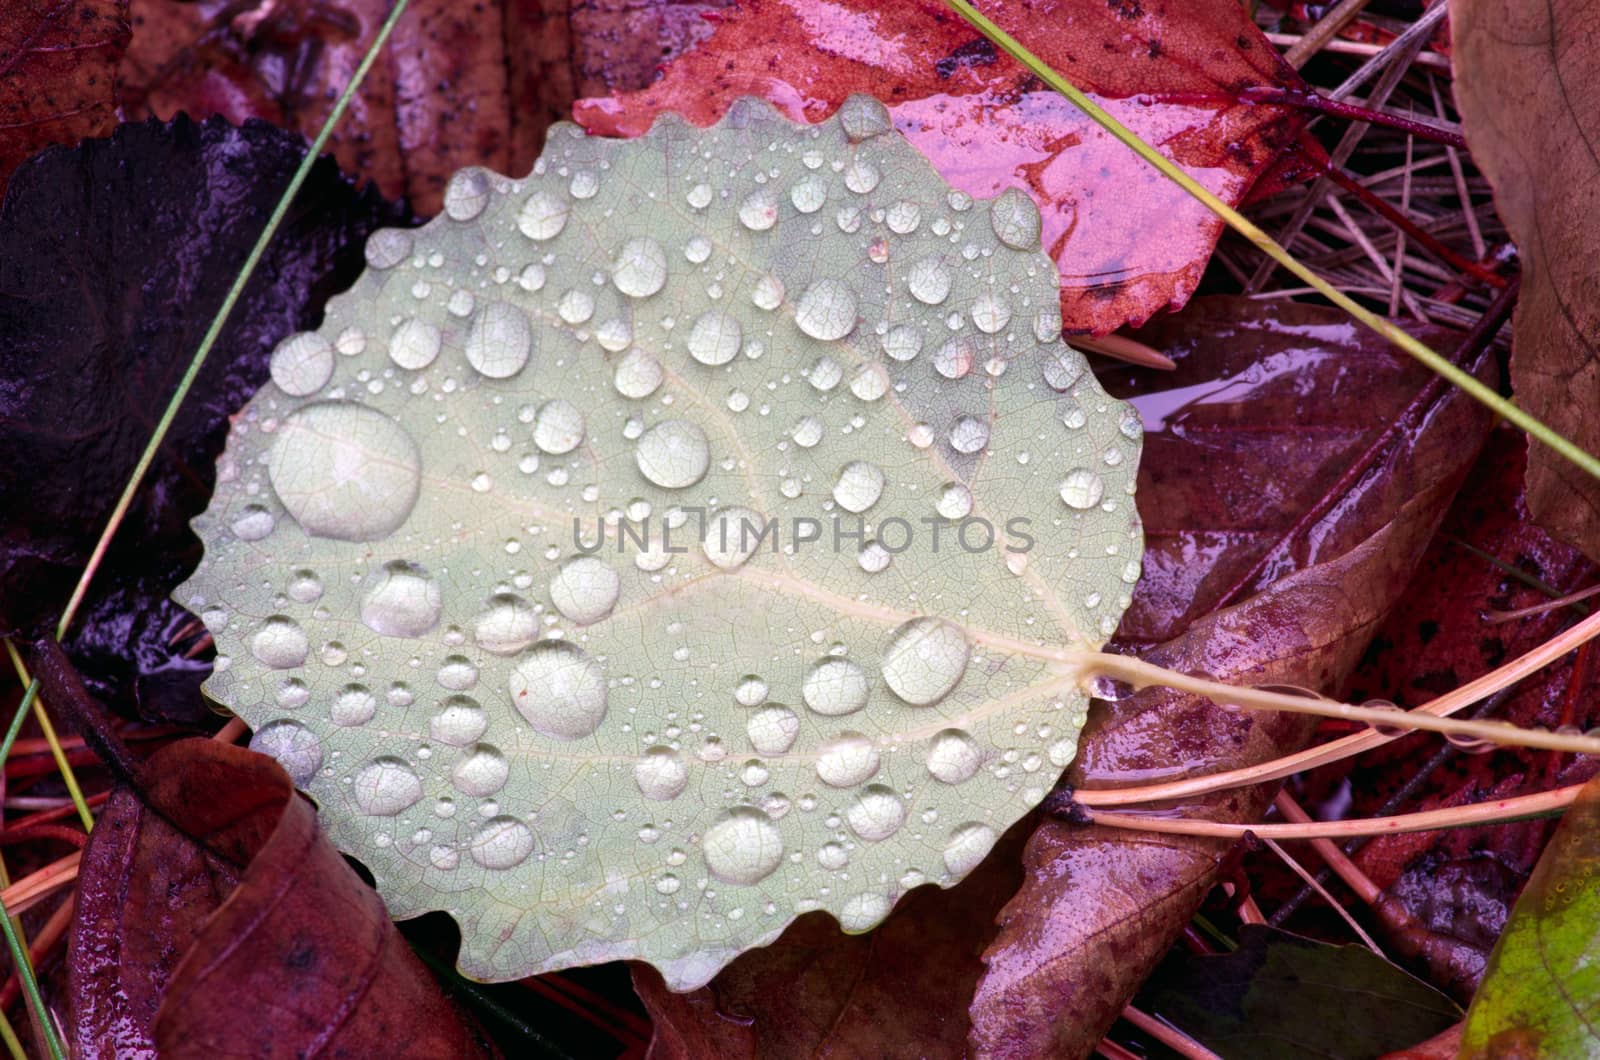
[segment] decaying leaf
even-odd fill
[[[1043,246],[1059,266],[1063,317],[1069,333],[1105,333],[1184,303],[1195,289],[1222,228],[1213,215],[934,0],[885,4],[874,0],[748,0],[723,18],[714,36],[668,65],[657,83],[620,97],[579,101],[574,119],[602,135],[636,135],[664,110],[707,125],[738,97],[758,94],[795,119],[818,121],[852,92],[868,92],[888,103],[896,125],[956,188],[983,198],[1013,187],[1030,193],[1043,210]],[[1299,85],[1299,78],[1260,33],[1244,5],[1190,0],[1064,4],[1053,0],[1006,0],[984,5],[986,14],[1225,200],[1237,204],[1294,138],[1300,121],[1284,108],[1242,103],[1240,94],[1257,85]]]
[[[1150,509],[1148,569],[1116,642],[1161,666],[1245,684],[1284,684],[1335,691],[1395,601],[1476,454],[1490,423],[1484,411],[1333,311],[1306,306],[1251,307],[1244,299],[1207,299],[1145,330],[1140,337],[1178,360],[1176,378],[1121,368],[1103,375],[1111,392],[1133,398],[1149,428],[1139,496],[1161,498]],[[972,1009],[974,1051],[992,1057],[1079,1056],[1092,1049],[1195,912],[1230,844],[1212,840],[1046,822],[1035,831],[1024,852],[1025,883],[1005,909]],[[1302,717],[1232,711],[1169,690],[1151,689],[1101,708],[1067,780],[1076,786],[1127,786],[1244,767],[1299,748],[1312,730]],[[1185,801],[1181,812],[1221,820],[1257,820],[1273,793],[1264,785]]]
[[[1201,957],[1179,951],[1164,961],[1145,989],[1144,1005],[1220,1055],[1269,1060],[1301,1060],[1306,1057],[1377,1057],[1439,1033],[1459,1021],[1462,1012],[1448,997],[1359,944],[1329,945],[1261,925],[1243,925],[1237,950],[1222,955]]]
[[[144,764],[144,795],[119,785],[96,824],[82,862],[68,964],[72,984],[74,1056],[124,1059],[149,1057],[462,1056],[492,1055],[476,1028],[451,1005],[393,925],[379,900],[325,839],[312,806],[296,794],[283,770],[260,754],[196,738],[164,748]]]
[[[51,144],[72,144],[83,138],[106,134],[116,122],[116,67],[129,41],[125,0],[15,0],[0,7],[0,161],[0,191],[21,161]]]
[[[1590,782],[1564,817],[1528,883],[1491,958],[1489,971],[1468,1013],[1459,1055],[1466,1058],[1521,1056],[1592,1056],[1600,1045],[1597,1020],[1600,1015],[1600,917],[1600,842],[1600,780]]]
[[[1600,452],[1600,419],[1592,413],[1600,388],[1600,258],[1593,252],[1600,238],[1600,38],[1593,31],[1600,8],[1593,0],[1573,0],[1533,5],[1497,0],[1453,0],[1451,8],[1457,99],[1473,158],[1494,186],[1496,207],[1518,247],[1524,276],[1514,322],[1512,385],[1518,404],[1590,453]],[[1528,459],[1528,501],[1536,520],[1600,560],[1600,483],[1550,449],[1533,442]]]
[[[1074,753],[1086,710],[1083,657],[1113,632],[1139,574],[1140,531],[1131,496],[1142,429],[1129,408],[1104,396],[1079,354],[1062,344],[1053,264],[1039,252],[1039,211],[1017,190],[983,203],[945,185],[870,97],[855,97],[821,125],[795,125],[753,99],[708,131],[665,119],[639,141],[603,141],[559,125],[532,176],[520,182],[469,169],[451,179],[443,216],[419,232],[382,231],[367,242],[368,270],[351,293],[330,301],[323,330],[286,339],[272,356],[272,380],[237,420],[201,532],[208,554],[178,598],[204,617],[221,654],[210,692],[256,727],[255,746],[276,756],[321,804],[334,840],[368,864],[395,915],[445,909],[463,925],[462,970],[486,979],[627,956],[649,959],[675,988],[693,986],[806,911],[827,910],[852,932],[876,925],[906,889],[965,877],[1003,830],[1041,799]]]
[[[0,420],[6,427],[6,459],[0,462],[0,632],[30,635],[52,629],[158,417],[245,257],[306,149],[303,140],[255,121],[242,127],[184,120],[124,125],[112,137],[44,152],[16,173],[0,211]],[[268,378],[267,357],[280,337],[317,323],[323,299],[350,284],[360,265],[359,242],[379,224],[403,224],[408,216],[370,190],[358,191],[330,161],[318,163],[220,336],[83,604],[67,645],[99,699],[155,717],[194,720],[207,714],[195,691],[208,664],[183,657],[190,644],[173,636],[192,619],[167,597],[198,560],[200,546],[186,523],[206,505],[228,418]]]

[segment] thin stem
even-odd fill
[[[1315,111],[1369,124],[1392,128],[1424,140],[1465,149],[1466,143],[1459,130],[1443,127],[1387,111],[1370,108],[1327,97],[1312,89],[1293,89],[1270,85],[1249,86],[1238,93],[1238,98],[1247,102],[1291,106]]]
[[[1122,1018],[1146,1034],[1160,1042],[1187,1060],[1223,1060],[1220,1056],[1192,1038],[1157,1018],[1129,1004],[1121,1014]]]
[[[15,972],[19,978],[42,1037],[53,1060],[65,1060],[65,1053],[56,1035],[54,1026],[39,991],[30,956],[20,941],[18,932],[13,925],[11,915],[0,900],[0,926],[4,932],[11,955]]]
[[[0,1039],[4,1040],[7,1050],[13,1060],[28,1060],[27,1054],[13,1026],[3,1010],[0,1010]]]
[[[64,637],[93,577],[134,498],[184,400],[195,381],[217,339],[294,200],[379,53],[410,0],[397,0],[293,175],[210,324],[141,455],[81,575],[55,632],[58,640]]]
[[[1501,824],[1558,814],[1572,804],[1585,785],[1578,784],[1549,791],[1475,804],[1387,817],[1344,821],[1276,824],[1242,824],[1187,818],[1164,818],[1148,814],[1087,811],[1089,823],[1139,831],[1236,839],[1248,835],[1277,840],[1292,840],[1397,834],[1485,824]]]
[[[92,830],[94,821],[72,766],[58,738],[41,696],[35,696],[33,712],[86,832]],[[25,688],[33,683],[25,663],[11,638],[5,638],[5,647],[20,681]]]
[[[1410,730],[1418,729],[1485,740],[1497,744],[1600,756],[1600,738],[1522,728],[1506,722],[1458,719],[1427,712],[1354,705],[1281,693],[1246,686],[1238,687],[1200,677],[1170,671],[1133,657],[1107,654],[1096,656],[1091,668],[1102,674],[1125,681],[1137,688],[1163,686],[1206,697],[1219,704],[1234,704],[1251,708],[1350,720],[1376,726]]]
[[[1600,479],[1600,459],[1587,452],[1391,322],[1360,305],[1298,261],[1265,232],[1136,135],[965,0],[944,0],[947,6],[1079,108],[1104,129],[1217,215],[1255,246],[1356,319],[1529,434],[1596,479]]]

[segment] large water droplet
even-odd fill
[[[720,366],[732,361],[739,351],[742,340],[742,330],[738,320],[729,313],[719,310],[710,310],[700,316],[692,327],[686,343],[690,355],[698,362],[707,366]]]
[[[934,354],[933,367],[944,379],[955,380],[963,378],[971,372],[977,358],[971,339],[967,335],[959,334],[947,340]]]
[[[275,347],[270,360],[270,373],[274,383],[287,394],[298,397],[308,396],[320,390],[331,378],[335,360],[333,346],[317,332],[305,332],[289,336]]]
[[[432,324],[417,318],[407,318],[398,325],[390,336],[389,355],[396,365],[406,370],[421,370],[433,362],[441,349],[442,337],[438,328]]]
[[[451,746],[465,746],[476,742],[488,728],[488,716],[476,701],[466,696],[457,695],[444,701],[438,714],[430,719],[429,730],[431,738],[438,742]]]
[[[614,375],[614,385],[622,396],[632,399],[642,399],[654,393],[664,379],[664,370],[661,364],[653,355],[635,348],[623,356],[618,363]]]
[[[442,611],[442,594],[439,584],[422,568],[404,561],[393,561],[367,576],[360,606],[361,621],[379,634],[401,637],[418,637],[432,629],[438,622]]]
[[[941,488],[936,504],[936,510],[941,517],[951,520],[965,519],[973,510],[973,496],[970,489],[962,483],[947,483]]]
[[[1020,189],[1013,187],[1006,189],[992,201],[990,208],[990,219],[995,234],[1003,244],[1018,251],[1040,250],[1041,216],[1038,207],[1032,198]]]
[[[886,355],[893,360],[902,362],[913,360],[921,351],[923,343],[921,332],[912,325],[898,325],[887,332],[882,340],[882,346]]]
[[[757,752],[768,755],[784,754],[793,746],[800,728],[800,718],[791,710],[779,704],[770,704],[754,712],[747,721],[746,730],[752,746]]]
[[[419,801],[423,793],[422,782],[409,766],[397,758],[381,757],[364,766],[353,778],[352,791],[354,799],[361,812],[374,816],[394,816]]]
[[[958,729],[946,729],[935,735],[929,742],[927,756],[927,766],[929,773],[937,779],[948,784],[959,784],[975,776],[983,761],[983,753],[976,741],[967,733]]]
[[[558,300],[556,307],[558,316],[566,323],[575,326],[580,325],[591,319],[595,310],[595,302],[593,296],[586,291],[578,289],[567,290]]]
[[[557,398],[544,403],[538,410],[533,429],[533,439],[536,446],[546,454],[561,455],[570,452],[582,443],[587,428],[581,411],[568,400]]]
[[[907,286],[913,297],[924,304],[933,305],[941,304],[950,293],[952,278],[948,269],[939,258],[930,257],[918,261],[912,266],[907,275]]]
[[[553,238],[561,232],[567,222],[570,210],[569,203],[550,191],[540,189],[534,191],[525,201],[517,219],[517,226],[524,235],[533,240],[542,241]]]
[[[268,478],[281,503],[310,535],[352,541],[369,541],[388,536],[406,520],[415,505],[420,483],[421,461],[416,443],[397,422],[375,409],[354,403],[322,402],[305,406],[288,416],[281,427],[268,457]]]
[[[620,292],[634,298],[646,298],[661,290],[668,278],[666,252],[657,241],[648,237],[636,237],[627,241],[619,251],[612,267],[612,281]]]
[[[521,651],[537,639],[539,630],[538,615],[528,601],[514,594],[503,593],[492,596],[486,609],[474,619],[473,633],[476,644],[484,650],[497,655],[513,655]]]
[[[1059,490],[1063,502],[1073,509],[1086,510],[1093,508],[1100,503],[1104,493],[1104,483],[1100,476],[1090,469],[1080,467],[1070,470],[1062,480]]]
[[[695,484],[705,475],[710,463],[709,445],[705,433],[695,424],[680,419],[668,419],[641,434],[636,447],[636,463],[644,477],[661,488],[680,489]]]
[[[490,173],[480,168],[469,167],[457,171],[449,180],[443,196],[443,208],[446,215],[456,221],[464,222],[472,220],[482,213],[492,190]]]
[[[309,641],[305,632],[297,622],[287,616],[277,615],[268,618],[252,638],[250,649],[253,656],[265,665],[274,669],[290,669],[303,665],[309,652]]]
[[[560,612],[571,621],[579,625],[587,625],[604,618],[616,604],[620,594],[620,575],[604,561],[592,556],[581,556],[572,559],[561,566],[551,580],[549,589],[552,601]]]
[[[874,505],[881,497],[885,481],[884,472],[875,464],[858,460],[847,464],[841,471],[832,492],[834,499],[842,508],[852,513],[861,513]]]
[[[857,800],[847,810],[845,816],[850,828],[858,837],[867,842],[877,842],[888,838],[898,831],[905,821],[906,809],[901,799],[888,787],[881,785],[873,785],[866,788]]]
[[[1009,301],[991,291],[986,291],[978,296],[972,304],[970,315],[974,325],[981,331],[987,334],[995,334],[1006,327],[1012,317],[1012,309]]]
[[[259,504],[250,504],[245,506],[233,520],[230,527],[235,536],[244,541],[259,541],[270,535],[275,527],[276,519],[270,510]]]
[[[977,867],[993,846],[997,837],[995,832],[989,825],[974,822],[962,825],[952,832],[942,855],[946,866],[953,875],[962,876]]]
[[[1046,384],[1054,390],[1063,393],[1071,389],[1082,375],[1085,367],[1085,362],[1083,356],[1070,348],[1056,356],[1047,358],[1044,363],[1043,373]]]
[[[844,183],[849,190],[858,194],[868,194],[876,188],[881,178],[881,174],[877,167],[868,160],[857,158],[848,165],[844,172]]]
[[[843,281],[829,277],[813,282],[802,295],[796,307],[795,322],[802,332],[815,339],[829,341],[843,338],[856,326],[857,304],[854,293]]]
[[[964,632],[959,626],[942,619],[926,616],[905,622],[892,634],[883,654],[882,671],[886,683],[895,694],[911,705],[924,706],[938,702],[953,689],[965,673],[970,653],[970,645]]]
[[[465,343],[465,355],[468,362],[477,372],[489,378],[500,379],[510,378],[522,370],[530,359],[535,336],[527,316],[521,309],[502,301],[491,301],[486,304],[474,320]]]
[[[473,860],[482,867],[493,870],[509,869],[523,862],[535,849],[535,837],[527,826],[514,818],[502,815],[490,819],[480,828],[471,841],[469,852]]]
[[[266,724],[257,730],[250,742],[251,749],[274,758],[283,767],[297,787],[304,787],[314,778],[323,761],[323,751],[321,742],[317,735],[297,721],[280,720]]]
[[[494,794],[503,788],[509,777],[510,768],[506,757],[497,749],[489,745],[479,744],[454,767],[450,779],[456,789],[469,796],[484,797]]]
[[[816,763],[816,772],[823,782],[834,787],[853,787],[866,781],[877,772],[880,762],[879,753],[869,738],[858,732],[843,732],[822,744]]]
[[[656,746],[647,750],[634,765],[634,779],[640,791],[647,799],[658,801],[668,801],[682,793],[687,786],[689,778],[688,768],[678,753],[666,746]]]
[[[828,658],[813,666],[803,679],[802,698],[807,707],[820,714],[834,716],[849,714],[862,708],[867,700],[869,685],[865,672],[856,664],[846,659]]]
[[[607,690],[604,668],[580,649],[566,643],[545,641],[528,650],[514,667],[508,680],[513,705],[535,730],[550,736],[573,739],[589,735],[597,729],[606,714]]]
[[[702,839],[702,849],[707,866],[713,876],[726,883],[741,885],[754,885],[769,875],[781,864],[784,848],[781,832],[766,813],[752,807],[736,807],[707,829]]]

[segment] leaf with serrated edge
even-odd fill
[[[526,180],[466,169],[451,179],[444,214],[421,230],[374,235],[363,279],[330,304],[322,331],[288,338],[274,355],[273,378],[237,419],[200,532],[207,556],[176,597],[204,617],[220,653],[208,691],[255,727],[254,747],[276,756],[320,806],[334,841],[369,865],[394,916],[446,909],[462,924],[461,970],[492,980],[623,957],[650,960],[678,990],[700,985],[742,950],[769,942],[798,914],[823,908],[853,932],[871,928],[909,887],[962,879],[1002,831],[1041,799],[1073,755],[1087,708],[1082,659],[1113,631],[1139,573],[1142,540],[1132,497],[1141,430],[1135,413],[1104,394],[1059,334],[1055,268],[1039,249],[1037,211],[1019,192],[981,203],[948,188],[870,97],[854,97],[828,122],[798,126],[751,99],[706,131],[666,117],[638,141],[598,140],[562,124]]]

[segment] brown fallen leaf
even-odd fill
[[[346,171],[374,181],[391,197],[407,196],[419,214],[437,213],[448,174],[471,163],[518,175],[530,170],[548,124],[565,116],[578,95],[643,87],[660,63],[712,32],[702,15],[732,1],[604,0],[576,5],[567,0],[488,0],[466,6],[446,0],[414,0],[333,140],[332,150]],[[132,0],[133,41],[120,72],[129,117],[222,114],[237,123],[254,116],[314,136],[390,8],[389,0],[350,0],[335,6],[312,0],[286,0],[244,12],[231,0]]]
[[[138,768],[143,796],[120,784],[96,824],[80,867],[78,901],[68,953],[75,1057],[373,1057],[466,1057],[494,1055],[474,1025],[451,1004],[396,930],[377,895],[356,875],[321,832],[313,805],[297,794],[284,770],[271,758],[211,740],[194,739],[167,746]]]
[[[1509,0],[1451,0],[1456,99],[1473,158],[1492,185],[1497,209],[1519,250],[1523,283],[1514,321],[1512,384],[1518,404],[1590,453],[1600,453],[1600,419],[1594,412],[1600,397],[1600,258],[1594,251],[1600,239],[1600,37],[1594,31],[1600,12],[1597,0],[1557,0],[1548,4],[1524,4]],[[1546,447],[1534,443],[1528,459],[1528,502],[1536,520],[1600,560],[1600,483]]]
[[[663,111],[677,111],[696,124],[709,125],[740,95],[762,96],[793,118],[819,122],[853,92],[869,92],[888,103],[897,126],[952,185],[983,198],[1015,185],[1030,193],[1042,208],[1044,247],[1059,263],[1066,330],[1103,334],[1183,304],[1194,290],[1222,228],[1216,218],[934,0],[885,4],[869,0],[749,0],[724,18],[713,37],[668,65],[660,80],[641,92],[579,102],[573,116],[591,131],[606,135],[638,135]],[[1238,203],[1296,135],[1301,122],[1284,108],[1241,103],[1239,94],[1254,86],[1300,84],[1239,5],[1186,0],[1096,3],[1008,0],[986,4],[984,12],[1229,203]]]
[[[46,146],[104,135],[116,124],[116,68],[130,37],[126,16],[127,0],[13,0],[0,6],[0,160],[0,193],[15,168],[25,159]]]
[[[1377,612],[1367,580],[1400,583],[1486,429],[1487,418],[1457,397],[1441,402],[1428,374],[1327,310],[1207,297],[1139,337],[1179,359],[1175,373],[1120,369],[1104,373],[1118,394],[1135,396],[1149,422],[1138,496],[1148,539],[1146,573],[1119,635],[1125,647],[1169,642],[1168,654],[1188,651],[1197,669],[1213,665],[1212,655],[1266,661],[1307,635],[1300,608],[1332,615]],[[989,982],[971,1016],[980,1021],[979,1053],[1067,1056],[1090,1049],[1208,890],[1217,851],[1202,844],[1046,823],[1038,814],[1019,823],[966,883],[949,891],[916,890],[870,935],[845,937],[827,917],[805,918],[769,947],[744,954],[703,990],[673,996],[646,970],[634,979],[656,1023],[653,1058],[903,1055],[909,1041],[927,1058],[970,1056],[966,1007],[985,970],[980,955],[990,950]],[[1086,739],[1082,754],[1097,782],[1131,767],[1158,776],[1223,768],[1303,742],[1307,725],[1227,714],[1174,698],[1162,711],[1140,718],[1127,703],[1105,708],[1115,716]],[[1232,622],[1214,620],[1185,639],[1184,631],[1238,584],[1258,602]],[[1018,845],[1032,832],[1028,883],[1019,895]],[[1012,922],[996,948],[994,917],[1014,894]],[[1073,1038],[1055,1038],[1046,1016],[1059,1006]],[[1271,584],[1287,571],[1310,567],[1272,596]],[[1336,652],[1340,666],[1361,646],[1354,637]],[[1045,862],[1038,851],[1053,842],[1061,860]],[[1033,929],[1027,948],[1019,936],[1030,909]],[[1007,1029],[1008,1005],[1029,1024]],[[1013,977],[1009,994],[996,990],[1002,974]]]
[[[1146,570],[1167,571],[1142,585],[1118,638],[1127,646],[1162,638],[1139,654],[1158,665],[1232,682],[1338,689],[1404,586],[1483,441],[1490,420],[1473,402],[1443,387],[1332,312],[1301,306],[1269,307],[1239,299],[1208,299],[1180,317],[1146,330],[1139,339],[1179,360],[1178,370],[1142,399],[1145,377],[1133,372],[1108,373],[1111,392],[1136,399],[1150,431],[1138,494],[1150,548]],[[1213,840],[1085,827],[1047,818],[1026,844],[1024,885],[1000,914],[1001,931],[984,956],[989,966],[971,1006],[973,1049],[982,1056],[1086,1056],[1188,921],[1213,883],[1229,844]],[[1154,688],[1102,707],[1067,778],[1075,786],[1124,786],[1246,766],[1302,747],[1314,728],[1302,717],[1231,711],[1187,695]],[[1182,813],[1243,822],[1263,813],[1274,784],[1190,800]]]

